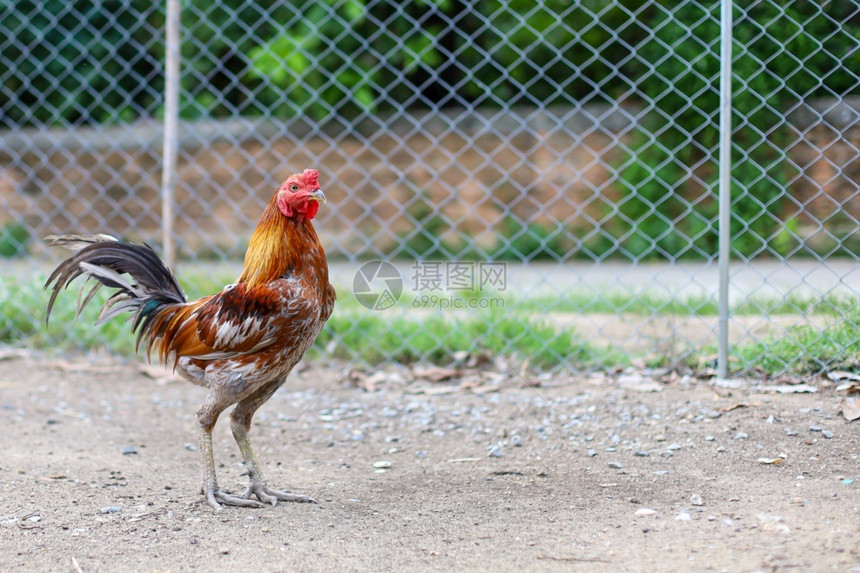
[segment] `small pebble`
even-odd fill
[[[689,521],[692,519],[690,514],[688,511],[684,510],[675,517],[676,520],[681,521]]]
[[[694,506],[703,506],[704,502],[702,496],[698,494],[693,494],[690,499],[691,504]]]
[[[812,432],[822,432],[822,427],[813,425],[809,427],[809,431]]]
[[[642,508],[637,510],[634,514],[635,516],[640,517],[656,515],[658,513],[655,510],[646,508]]]
[[[488,446],[488,456],[496,458],[501,457],[505,454],[502,449],[497,443],[492,445]]]
[[[827,439],[831,439],[835,437],[835,435],[832,431],[826,430],[822,430],[822,435]]]
[[[524,445],[524,441],[522,437],[518,434],[514,434],[510,439],[510,445],[514,447],[521,447]]]
[[[681,449],[681,445],[677,443],[673,443],[666,447],[667,450],[672,451],[680,450]]]
[[[102,514],[115,513],[121,512],[121,508],[117,506],[107,506],[109,507],[104,507],[100,510]]]
[[[797,436],[798,434],[798,432],[790,429],[786,429],[786,435],[789,436]]]
[[[28,521],[33,522],[38,522],[42,520],[42,517],[39,515],[33,515],[28,518]]]
[[[588,449],[587,451],[587,455],[590,457],[594,457],[598,455],[598,453],[596,450],[592,449]]]
[[[704,437],[705,441],[711,441],[709,442],[715,441],[715,437],[712,435],[708,435]]]
[[[732,438],[735,440],[744,440],[748,438],[748,434],[744,432],[739,432]]]
[[[193,443],[187,443],[185,444],[184,445],[185,449],[189,451],[197,451],[197,446]]]
[[[138,452],[134,446],[126,446],[122,448],[121,453],[123,455],[134,455],[138,454]]]
[[[672,451],[666,451],[661,453],[661,457],[666,458],[670,458],[674,455]]]
[[[423,450],[419,450],[417,451],[416,452],[416,457],[419,459],[423,459],[427,458],[428,454],[428,452]]]
[[[852,478],[846,478],[842,480],[841,479],[841,483],[845,485],[850,485],[854,483],[854,479]]]
[[[622,467],[622,465],[616,462],[610,462],[608,465],[609,468],[614,469],[621,469]]]
[[[389,461],[385,460],[381,460],[373,463],[373,467],[377,469],[383,469],[390,468],[393,464]]]

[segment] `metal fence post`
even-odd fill
[[[180,82],[179,78],[180,56],[179,36],[180,22],[180,0],[166,0],[166,30],[164,116],[162,175],[162,220],[163,254],[167,266],[172,269],[175,265],[175,248],[173,240],[174,214],[174,201],[178,147],[178,126]]]
[[[718,368],[718,378],[726,379],[729,372],[728,361],[729,281],[729,267],[731,242],[731,161],[732,71],[732,0],[721,0],[721,44],[720,107],[719,128],[720,132],[719,155],[719,233],[718,250],[719,281]]]

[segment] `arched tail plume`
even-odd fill
[[[149,245],[136,245],[120,241],[108,235],[65,235],[45,237],[51,246],[63,246],[76,252],[60,264],[49,277],[43,288],[52,288],[46,316],[46,325],[58,294],[79,276],[84,275],[96,282],[85,295],[87,283],[82,286],[78,299],[77,314],[89,303],[101,287],[105,286],[117,290],[106,301],[100,311],[97,325],[125,312],[132,313],[133,331],[137,331],[137,345],[145,335],[154,317],[167,305],[179,305],[186,302],[187,298],[173,274]]]

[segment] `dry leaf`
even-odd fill
[[[477,394],[483,394],[492,392],[496,392],[500,390],[500,386],[483,385],[485,386],[480,386],[472,389],[472,393]]]
[[[782,394],[797,393],[814,393],[818,391],[816,387],[806,384],[799,384],[795,385],[764,386],[759,386],[756,390],[760,392],[774,392]]]
[[[449,394],[461,391],[460,387],[454,386],[438,386],[434,387],[425,387],[407,388],[405,391],[410,394],[439,395]]]
[[[827,378],[833,381],[840,382],[845,381],[849,381],[860,382],[860,374],[856,374],[851,372],[835,370],[827,373]]]
[[[368,376],[363,376],[356,384],[356,386],[370,392],[376,391],[380,385],[384,385],[390,381],[391,377],[387,372],[378,371]]]
[[[860,398],[852,397],[845,397],[840,404],[841,411],[846,420],[850,422],[860,418]]]
[[[454,369],[435,366],[430,366],[428,367],[419,367],[413,368],[413,373],[416,378],[427,380],[433,382],[441,382],[456,377],[461,373],[458,370]]]
[[[462,379],[459,387],[464,390],[468,390],[473,389],[478,387],[482,384],[482,380],[478,377],[474,376],[469,376]]]
[[[650,377],[637,374],[626,374],[618,377],[618,382],[621,387],[634,391],[643,393],[654,392],[658,392],[663,390],[663,386],[659,383],[655,381]]]
[[[740,408],[749,407],[749,404],[745,403],[736,403],[729,406],[717,409],[721,412],[729,412]]]

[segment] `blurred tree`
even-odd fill
[[[635,72],[641,99],[653,109],[621,163],[622,196],[606,225],[619,240],[618,252],[629,258],[693,256],[711,256],[716,252],[719,77],[719,1],[706,3],[682,2],[661,11],[653,21],[653,36],[640,45]],[[858,89],[856,70],[860,69],[860,23],[851,18],[847,3],[798,0],[737,0],[734,18],[732,235],[735,252],[748,257],[767,252],[767,248],[793,249],[797,242],[776,239],[782,225],[780,215],[787,183],[793,172],[785,151],[791,135],[785,112],[809,98],[845,94]]]
[[[112,122],[149,114],[160,99],[162,80],[157,59],[152,54],[164,19],[156,3],[140,0],[79,0],[72,2],[57,0],[17,0],[0,4],[0,99],[0,126],[8,128],[29,124]]]

